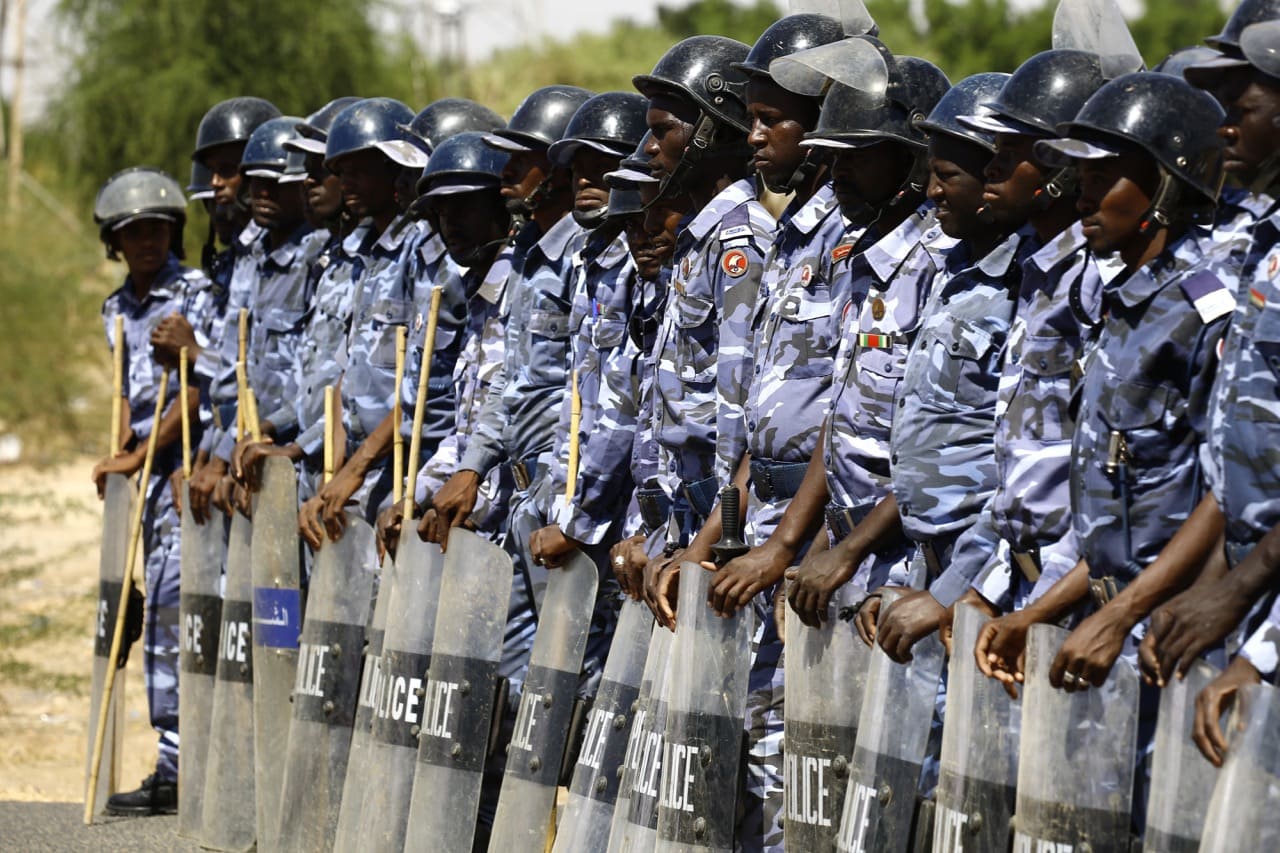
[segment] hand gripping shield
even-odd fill
[[[955,611],[945,719],[933,833],[934,853],[970,853],[1008,849],[1011,841],[1011,819],[1014,811],[1022,708],[996,680],[987,678],[979,671],[972,651],[987,617],[971,605],[958,604]]]
[[[512,850],[536,849],[545,843],[556,795],[556,788],[573,711],[583,656],[596,600],[598,570],[591,558],[577,550],[560,569],[550,570],[528,669],[522,688],[489,848],[494,853],[507,853]]]
[[[841,620],[829,620],[820,628],[812,628],[793,618],[787,625],[785,727],[784,770],[785,820],[783,824],[787,849],[822,851],[833,851],[850,774],[850,763],[855,746],[871,650],[860,640],[851,624]]]
[[[1272,850],[1280,848],[1280,691],[1267,684],[1246,686],[1238,695],[1235,708],[1230,715],[1229,750],[1213,791],[1199,849],[1205,853],[1225,853],[1246,848],[1254,850]]]
[[[342,798],[333,848],[338,853],[360,850],[360,826],[364,800],[368,792],[374,709],[380,698],[383,685],[382,670],[382,652],[388,604],[387,585],[394,570],[394,562],[389,554],[385,554],[380,565],[370,619],[363,646],[360,683]]]
[[[372,528],[360,517],[348,512],[345,534],[336,542],[326,541],[316,556],[303,627],[293,698],[293,716],[289,733],[280,822],[281,849],[308,853],[331,850],[335,837],[356,710],[365,628],[369,618],[375,573],[368,569],[375,552]]]
[[[443,574],[444,556],[438,545],[421,540],[414,525],[406,523],[402,528],[396,559],[384,581],[383,593],[387,600],[386,629],[382,646],[381,679],[383,686],[374,707],[367,785],[361,815],[359,836],[360,850],[398,852],[403,850],[419,743],[427,702],[428,676]]]
[[[432,659],[428,674],[404,850],[467,853],[472,847],[484,764],[498,681],[498,668],[513,577],[512,560],[501,548],[474,533],[456,527],[449,533],[449,547],[444,557],[439,599],[447,604],[439,610],[432,642]]]
[[[1218,674],[1217,669],[1201,659],[1193,665],[1184,679],[1174,679],[1162,690],[1156,732],[1143,849],[1152,853],[1185,853],[1198,850],[1207,812],[1219,773],[1198,750],[1192,739],[1196,697]]]
[[[667,703],[669,698],[671,647],[675,636],[663,626],[655,626],[652,631],[638,698],[634,711],[628,738],[627,751],[607,847],[609,853],[648,853],[656,845],[657,807]]]
[[[189,495],[184,482],[181,527],[181,585],[180,608],[181,634],[179,692],[179,712],[181,723],[181,760],[179,764],[179,835],[198,839],[202,828],[205,779],[208,758],[222,601],[218,590],[224,553],[224,528],[220,512],[203,525],[196,523],[191,513]]]
[[[116,665],[110,659],[113,626],[116,620],[127,558],[128,541],[136,490],[131,481],[122,474],[107,475],[103,503],[103,535],[100,556],[98,603],[95,619],[90,721],[95,720],[100,707],[103,688],[109,667]],[[124,743],[124,672],[116,674],[112,706],[108,713],[107,728],[103,754],[97,789],[93,793],[93,814],[101,813],[107,799],[116,788],[121,762],[121,753],[118,747]],[[86,780],[90,777],[92,767],[93,733],[92,727],[89,732],[86,772]],[[196,814],[195,821],[197,830],[200,818]],[[198,768],[203,772],[203,762]]]
[[[572,853],[576,851],[604,851],[607,846],[630,741],[629,732],[638,703],[654,623],[650,611],[643,603],[628,599],[622,606],[609,655],[595,701],[588,717],[583,741],[573,773],[568,800],[555,842],[554,853]]]
[[[256,838],[253,678],[252,595],[252,523],[239,512],[233,514],[227,551],[215,680],[203,808],[202,846],[217,850],[240,851],[253,848]]]
[[[1136,754],[1138,709],[1138,675],[1133,666],[1119,659],[1102,687],[1071,693],[1055,689],[1049,683],[1050,667],[1068,632],[1051,624],[1032,625],[1028,637],[1015,825],[1015,850],[1067,849],[1082,850],[1086,844],[1093,853],[1119,853],[1130,849],[1130,816]]]
[[[711,573],[696,563],[682,564],[677,629],[672,649],[671,680],[658,800],[658,848],[666,850],[732,851],[750,659],[750,641],[754,626],[754,611],[745,607],[729,618],[718,617],[706,604]]]
[[[257,831],[260,848],[275,850],[288,733],[291,719],[290,691],[296,672],[302,611],[299,578],[297,475],[292,463],[283,457],[269,457],[263,461],[261,488],[254,509],[252,548],[253,597],[253,658],[255,749],[255,788],[257,796]]]
[[[936,634],[923,639],[912,648],[913,659],[907,665],[895,664],[879,646],[872,649],[853,759],[853,769],[844,802],[836,848],[841,851],[906,851],[912,829],[922,766],[925,758],[940,677],[944,663],[944,649]],[[881,615],[902,593],[887,590],[883,595]]]

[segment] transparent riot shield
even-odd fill
[[[251,558],[252,523],[237,511],[232,517],[226,560],[220,627],[203,808],[201,845],[215,850],[240,851],[255,847],[256,827],[253,695],[252,578]]]
[[[787,849],[817,851],[834,851],[856,739],[871,651],[861,640],[851,622],[830,619],[820,628],[812,628],[793,618],[788,620],[785,662],[786,693],[783,762],[785,806],[784,836]]]
[[[489,847],[495,853],[539,848],[545,843],[555,805],[557,783],[577,693],[577,688],[598,587],[598,570],[593,560],[577,550],[561,568],[550,570],[528,667],[521,693]]]
[[[629,733],[626,758],[610,831],[608,853],[647,853],[653,850],[656,841],[658,788],[665,731],[666,711],[670,685],[670,650],[675,636],[663,626],[655,626],[652,631],[638,698]]]
[[[614,811],[630,742],[630,726],[637,707],[654,621],[649,609],[642,603],[629,599],[622,606],[609,655],[595,701],[588,716],[583,741],[574,770],[569,790],[569,797],[556,837],[554,853],[574,853],[578,851],[604,851],[608,844]]]
[[[409,853],[469,853],[473,841],[484,765],[498,681],[498,668],[513,577],[512,560],[501,548],[474,533],[456,527],[449,532],[449,547],[444,557],[437,618],[418,738],[418,751],[404,846]]]
[[[372,528],[361,518],[348,512],[346,532],[338,542],[325,542],[316,556],[306,608],[293,695],[293,713],[286,756],[279,836],[282,850],[306,853],[331,850],[335,837],[357,703],[365,629],[369,619],[375,572],[370,570],[376,555]]]
[[[1053,688],[1048,679],[1050,667],[1068,632],[1053,625],[1033,624],[1028,635],[1015,827],[1015,850],[1082,850],[1086,844],[1093,853],[1119,853],[1130,850],[1130,817],[1137,744],[1138,698],[1138,674],[1131,664],[1118,659],[1104,686],[1071,693]]]
[[[1244,849],[1261,851],[1280,849],[1280,693],[1269,684],[1246,686],[1238,695],[1235,708],[1229,716],[1228,752],[1213,792],[1204,826],[1200,849],[1201,853],[1233,853]]]
[[[103,524],[98,591],[94,630],[94,653],[85,780],[91,777],[94,732],[108,670],[113,664],[109,659],[114,627],[121,594],[136,490],[132,482],[121,474],[109,474],[106,479],[103,502]],[[123,743],[124,721],[125,672],[121,670],[115,676],[111,707],[108,714],[97,788],[93,793],[93,814],[100,813],[111,793],[117,789],[121,759],[120,747]],[[198,829],[199,815],[194,819]]]
[[[1193,853],[1199,848],[1206,815],[1219,772],[1199,751],[1192,739],[1196,696],[1219,674],[1216,668],[1201,659],[1193,665],[1184,679],[1173,679],[1162,691],[1155,740],[1143,849],[1149,853]]]
[[[219,591],[225,544],[223,515],[215,510],[212,518],[202,525],[196,523],[191,513],[188,490],[184,482],[182,502],[180,623],[181,627],[179,694],[179,717],[181,721],[181,760],[179,764],[179,835],[198,839],[202,830],[204,791],[210,736],[222,600]]]
[[[711,573],[695,563],[684,563],[681,568],[677,630],[672,649],[671,679],[658,799],[657,850],[732,851],[750,660],[750,641],[754,626],[754,613],[748,606],[729,618],[718,617],[706,604]]]
[[[359,850],[398,853],[403,849],[418,750],[418,736],[422,729],[429,667],[443,573],[444,556],[438,545],[421,541],[413,524],[404,524],[389,589],[384,589],[388,602],[386,628],[382,652],[382,680],[385,685],[375,706],[371,737],[369,775],[360,823]]]
[[[912,831],[920,777],[926,751],[945,654],[936,633],[919,641],[912,649],[913,660],[905,665],[894,663],[879,646],[872,649],[853,759],[852,771],[843,806],[836,848],[842,851],[905,851]],[[882,596],[882,615],[901,593],[887,589]]]
[[[1022,707],[993,679],[989,679],[978,670],[973,651],[987,617],[973,606],[958,604],[953,621],[953,652],[950,660],[946,710],[933,831],[934,853],[979,853],[1008,850],[1011,842],[1011,821],[1014,811]]]
[[[254,506],[252,550],[253,593],[253,657],[255,748],[255,780],[258,846],[263,851],[275,851],[285,755],[291,716],[290,692],[296,672],[302,616],[299,558],[297,476],[293,463],[282,457],[269,457],[263,461],[261,487]]]
[[[386,553],[381,562],[373,598],[372,611],[363,646],[360,684],[341,802],[334,844],[336,853],[362,850],[360,823],[365,798],[369,793],[374,709],[380,698],[383,685],[382,668],[382,653],[388,606],[388,585],[395,572],[395,561]]]

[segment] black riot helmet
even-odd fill
[[[212,173],[209,168],[199,161],[192,160],[190,183],[186,188],[189,200],[201,200],[212,199],[214,195],[212,184]]]
[[[1036,157],[1053,166],[1066,166],[1079,159],[1104,159],[1137,147],[1148,154],[1158,163],[1162,179],[1143,229],[1153,224],[1168,225],[1178,214],[1197,221],[1211,216],[1223,181],[1223,141],[1216,133],[1225,116],[1223,109],[1210,95],[1170,75],[1141,72],[1122,76],[1106,84],[1086,102],[1075,119],[1058,126],[1060,139],[1042,140],[1036,144]]]
[[[186,198],[179,183],[164,171],[150,167],[133,167],[117,173],[109,178],[99,190],[95,199],[93,213],[95,223],[99,226],[100,238],[107,248],[107,256],[112,259],[118,258],[111,237],[112,233],[139,219],[160,219],[173,223],[170,250],[179,257],[183,257],[182,232],[186,217]]]
[[[416,186],[421,198],[500,187],[502,172],[510,155],[484,143],[485,133],[465,131],[453,135],[439,144],[433,152]]]
[[[362,100],[343,109],[333,119],[327,136],[324,156],[327,164],[345,155],[372,148],[376,148],[386,154],[386,143],[406,143],[405,134],[400,128],[413,119],[413,112],[408,106],[395,99],[379,97]]]
[[[647,100],[638,94],[625,92],[608,92],[594,96],[582,104],[569,121],[561,138],[550,146],[548,155],[554,164],[568,166],[577,150],[584,146],[621,157],[632,152],[647,131],[646,118]]]
[[[594,95],[591,91],[576,86],[554,85],[537,89],[524,99],[505,126],[494,127],[486,139],[491,145],[511,152],[546,149],[562,137],[570,121],[579,108]]]
[[[282,116],[267,120],[252,132],[241,157],[240,170],[243,175],[279,179],[287,169],[289,152],[285,144],[294,137],[296,124],[302,119],[292,116]]]
[[[286,149],[324,155],[326,141],[329,129],[335,117],[343,110],[362,99],[352,96],[347,96],[334,99],[295,125],[296,137],[285,143]]]
[[[1207,44],[1229,56],[1240,56],[1240,38],[1244,30],[1251,25],[1280,18],[1280,0],[1243,0],[1225,24],[1222,32],[1205,40]]]
[[[995,149],[992,134],[974,128],[971,123],[962,123],[959,117],[972,118],[991,114],[988,105],[1010,78],[1009,74],[993,72],[983,72],[965,78],[955,84],[938,102],[925,120],[918,122],[918,126],[930,135],[946,134],[982,147],[992,153]]]
[[[1016,69],[996,96],[984,104],[989,110],[988,114],[961,118],[962,123],[972,122],[977,129],[991,133],[1007,133],[1051,138],[1057,135],[1057,126],[1074,118],[1084,104],[1106,81],[1099,56],[1085,51],[1068,49],[1054,49],[1035,54]]]
[[[745,60],[750,51],[748,45],[726,37],[698,35],[682,40],[667,51],[649,74],[633,76],[633,84],[640,93],[650,99],[659,94],[668,94],[690,100],[715,124],[727,124],[746,134],[749,130],[743,91],[747,75],[736,66]]]
[[[776,59],[840,40],[845,36],[841,22],[822,14],[802,13],[787,16],[777,21],[765,30],[756,41],[743,61],[733,63],[733,67],[750,75],[768,76],[771,63]]]
[[[280,111],[270,102],[260,98],[247,96],[229,99],[221,102],[209,109],[199,123],[192,159],[201,160],[205,152],[217,146],[237,142],[246,142],[254,130],[263,122],[281,115]]]
[[[475,101],[464,98],[451,97],[435,101],[419,112],[405,128],[414,140],[420,141],[425,152],[429,154],[440,143],[458,133],[469,132],[488,133],[505,126],[505,121],[498,113]]]
[[[1194,45],[1178,49],[1171,53],[1151,69],[1155,72],[1169,74],[1176,77],[1183,77],[1186,69],[1212,60],[1221,56],[1220,52],[1212,48],[1202,45]]]
[[[635,149],[621,160],[617,170],[606,174],[606,183],[612,188],[635,188],[642,184],[651,184],[659,182],[650,169],[650,157],[645,151],[653,137],[652,132],[646,132],[637,145]]]

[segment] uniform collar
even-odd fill
[[[589,234],[587,242],[583,249],[582,254],[588,264],[603,270],[612,270],[629,257],[629,248],[623,234],[619,233],[607,241],[604,238]]]
[[[699,211],[689,223],[686,230],[695,241],[700,241],[707,236],[711,229],[719,224],[727,212],[749,201],[756,199],[755,183],[748,179],[740,179],[727,187],[718,194]]]
[[[446,247],[438,231],[427,224],[423,226],[424,236],[419,245],[419,252],[423,260],[428,264],[434,264],[440,261],[446,251]]]
[[[1133,307],[1143,303],[1179,278],[1194,266],[1201,264],[1205,258],[1205,252],[1200,240],[1209,238],[1208,231],[1193,226],[1176,242],[1164,250],[1161,254],[1126,278],[1119,277],[1110,289],[1126,307]]]
[[[302,246],[303,239],[311,233],[312,229],[310,225],[304,222],[293,231],[280,246],[271,249],[266,259],[273,265],[280,268],[287,268],[292,265]]]
[[[990,252],[974,265],[977,269],[992,280],[999,280],[1007,276],[1017,260],[1020,252],[1025,252],[1035,239],[1034,232],[1029,225],[1025,225],[1006,238]]]
[[[373,247],[388,252],[394,252],[400,249],[408,238],[412,235],[418,233],[417,221],[406,218],[406,214],[400,214],[395,217],[378,237]]]
[[[838,207],[832,183],[827,181],[789,217],[785,218],[784,227],[807,236],[812,234]]]
[[[136,296],[134,289],[131,275],[126,275],[124,282],[119,291],[121,298],[135,305],[140,305],[153,299],[171,299],[177,295],[177,290],[174,285],[185,271],[176,255],[170,253],[164,265],[158,272],[146,296],[140,300]]]
[[[365,247],[371,232],[372,219],[366,218],[359,222],[341,242],[342,251],[349,256],[354,256],[360,253]]]
[[[1069,258],[1086,249],[1087,244],[1083,235],[1083,225],[1078,219],[1066,229],[1052,238],[1029,258],[1028,263],[1043,273],[1047,273]]]
[[[559,219],[537,242],[537,248],[548,261],[557,262],[563,257],[567,248],[574,237],[582,231],[570,215],[566,214]]]
[[[251,220],[240,230],[234,239],[233,246],[239,254],[249,251],[255,242],[262,238],[265,232],[258,224]]]
[[[926,202],[910,215],[896,228],[866,250],[863,254],[866,263],[882,282],[888,281],[925,236],[933,222],[933,206],[931,202]]]

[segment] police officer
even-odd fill
[[[104,301],[102,312],[109,347],[125,347],[123,448],[96,464],[92,475],[101,497],[107,474],[132,475],[143,468],[161,375],[173,369],[156,358],[150,343],[153,331],[167,316],[182,316],[191,328],[204,328],[205,316],[211,310],[209,281],[202,272],[180,265],[186,202],[180,185],[165,173],[145,167],[125,170],[106,181],[95,200],[94,217],[110,259],[123,259],[128,271],[124,283]],[[177,811],[179,606],[180,572],[180,524],[173,501],[170,474],[181,465],[182,406],[193,416],[197,413],[198,394],[180,401],[178,379],[172,376],[162,418],[157,426],[157,448],[148,483],[144,484],[143,547],[147,606],[141,628],[144,639],[144,671],[151,724],[159,736],[157,766],[136,790],[111,795],[106,807],[110,814],[139,815],[170,813]],[[123,316],[123,340],[115,340],[114,318]],[[142,609],[141,596],[129,608]]]

